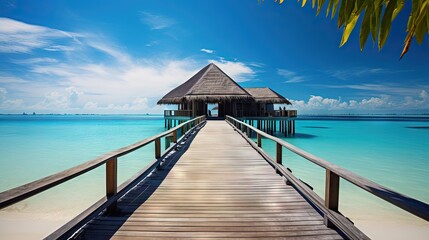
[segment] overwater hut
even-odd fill
[[[257,118],[286,118],[296,117],[296,110],[278,110],[274,109],[274,104],[284,104],[291,105],[290,101],[278,93],[271,89],[266,87],[262,88],[243,88],[217,66],[212,62],[185,82],[172,90],[159,100],[157,104],[174,104],[178,106],[176,110],[165,110],[164,115],[166,119],[172,119],[182,121],[194,117],[202,115],[210,115],[210,111],[209,105],[216,105],[218,112],[217,117],[222,118],[228,115],[235,117],[248,119]]]

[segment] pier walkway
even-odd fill
[[[342,239],[365,240],[370,239],[355,226],[352,221],[339,212],[340,181],[346,181],[367,192],[407,212],[423,219],[429,222],[429,204],[394,191],[302,150],[247,123],[228,116],[225,121],[216,120],[206,121],[205,115],[187,121],[164,132],[108,153],[76,166],[15,188],[0,193],[0,209],[6,208],[100,167],[105,167],[105,195],[87,209],[50,234],[46,239],[123,239],[134,238],[157,239],[167,238],[178,239],[262,238],[267,239]],[[325,193],[323,198],[315,193],[310,186],[295,176],[283,163],[283,149],[325,169]],[[153,150],[155,159],[131,178],[118,186],[118,161],[125,161],[120,158],[146,146]],[[263,150],[263,141],[272,141],[275,145],[275,156],[271,156]],[[255,135],[256,141],[250,137]]]
[[[101,215],[84,227],[75,238],[100,239],[110,238],[119,239],[140,237],[161,239],[166,238],[280,238],[289,237],[293,239],[343,239],[338,233],[324,225],[323,218],[293,187],[286,185],[284,180],[262,157],[256,150],[225,121],[208,121],[196,136],[186,151],[177,162],[167,164],[160,173],[150,177],[117,202],[118,212],[110,215]],[[162,172],[168,172],[164,177]]]

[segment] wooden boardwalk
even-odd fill
[[[274,169],[253,149],[245,139],[238,134],[224,121],[208,121],[195,138],[179,160],[167,161],[162,169],[141,183],[118,201],[118,212],[108,215],[100,215],[89,223],[73,237],[80,239],[99,239],[152,238],[156,239],[169,238],[273,238],[308,239],[343,239],[338,233],[323,224],[323,218],[293,187],[286,185],[283,178],[275,173]]]

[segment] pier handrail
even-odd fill
[[[339,182],[341,178],[394,205],[429,222],[429,205],[416,199],[407,196],[390,189],[365,178],[339,166],[311,154],[281,139],[266,133],[248,124],[234,118],[230,116],[226,116],[226,120],[230,122],[235,128],[241,131],[243,135],[247,132],[247,127],[257,133],[257,143],[256,147],[264,153],[266,157],[270,158],[276,169],[279,172],[295,184],[298,184],[300,189],[309,194],[307,197],[315,201],[314,204],[320,207],[326,207],[329,211],[326,213],[335,217],[338,213],[339,199]],[[326,170],[325,193],[325,198],[324,205],[322,199],[316,194],[310,192],[308,188],[288,171],[282,164],[282,149],[283,147],[296,154],[325,169]],[[276,144],[276,161],[272,160],[271,157],[262,150],[262,136],[277,143]],[[331,223],[325,223],[328,225]]]
[[[130,145],[111,152],[76,166],[60,172],[20,186],[0,193],[0,209],[4,208],[42,192],[94,169],[106,163],[106,196],[111,196],[117,194],[117,174],[116,170],[117,166],[117,158],[134,151],[150,143],[155,142],[155,159],[161,158],[160,139],[165,136],[173,134],[173,142],[177,142],[177,131],[184,128],[191,129],[191,126],[196,126],[205,120],[205,116],[201,116],[185,122],[169,130]]]
[[[180,116],[191,117],[192,114],[192,110],[164,110],[164,116]]]

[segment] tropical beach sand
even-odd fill
[[[25,214],[13,213],[2,211],[0,214],[0,239],[15,239],[19,240],[30,239],[42,239],[60,227],[67,222],[67,218],[56,215],[49,218],[45,215],[44,217],[40,216]]]
[[[398,222],[394,222],[384,219],[380,218],[379,220],[367,220],[363,221],[355,222],[356,226],[368,236],[372,239],[378,239],[382,240],[384,239],[397,240],[410,239],[417,240],[421,240],[428,239],[429,233],[429,224],[427,223],[418,222],[412,223],[408,222],[404,223]]]

